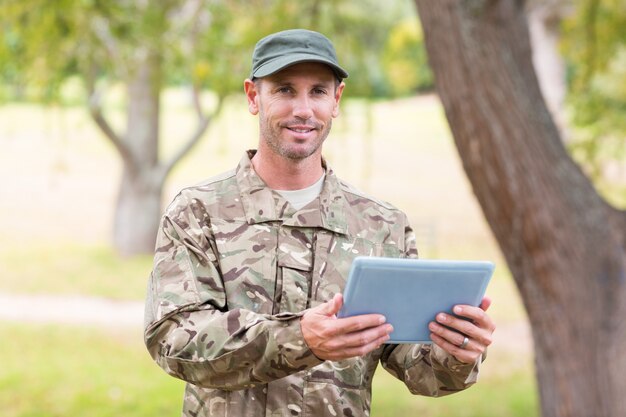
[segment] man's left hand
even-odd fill
[[[485,313],[491,304],[491,298],[485,297],[479,307],[464,305],[456,305],[453,310],[456,315],[470,320],[466,320],[443,312],[436,315],[436,321],[429,324],[433,342],[458,360],[465,363],[474,363],[485,351],[492,342],[492,335],[495,329],[494,321]]]

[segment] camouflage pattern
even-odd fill
[[[279,194],[269,189],[252,168],[250,150],[236,169],[197,186],[183,190],[166,210],[160,228],[146,306],[145,341],[151,355],[166,372],[187,382],[183,411],[183,416],[368,416],[370,408],[372,377],[379,361],[415,394],[439,396],[463,389],[475,382],[479,364],[462,364],[438,348],[427,345],[386,345],[363,357],[335,362],[319,360],[308,348],[301,332],[299,319],[304,310],[324,302],[343,290],[352,260],[359,255],[401,257],[416,257],[415,238],[404,213],[385,203],[372,199],[340,181],[329,168],[320,197],[296,212]]]

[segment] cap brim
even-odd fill
[[[283,56],[269,61],[260,66],[251,74],[252,78],[262,78],[274,74],[287,67],[304,62],[317,62],[327,64],[340,79],[348,78],[348,74],[345,70],[329,60],[322,58],[316,55],[304,54],[293,54],[295,55]]]

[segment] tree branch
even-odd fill
[[[197,144],[208,127],[214,118],[220,113],[223,106],[224,98],[221,94],[218,97],[217,106],[210,116],[205,115],[201,107],[200,98],[200,92],[196,85],[193,90],[193,96],[194,108],[198,117],[198,123],[194,132],[189,139],[169,161],[160,167],[160,175],[162,180],[164,180],[178,162]]]
[[[124,142],[122,137],[115,132],[103,114],[101,104],[101,94],[95,87],[95,77],[91,74],[86,77],[87,87],[89,95],[88,104],[90,114],[92,118],[108,140],[112,143],[128,167],[133,166],[134,160],[133,156],[129,148]]]
[[[121,78],[127,78],[129,71],[127,66],[125,63],[116,40],[111,33],[108,21],[105,18],[96,16],[92,21],[91,28],[96,37],[103,45],[107,53],[113,62],[115,62],[114,68],[119,69]]]
[[[200,140],[213,119],[220,113],[222,106],[224,97],[219,94],[217,105],[212,115],[207,116],[203,111],[200,98],[200,90],[198,85],[195,80],[192,80],[192,99],[193,105],[198,121],[196,128],[189,139],[166,163],[160,164],[156,167],[157,173],[154,177],[162,184],[173,168]],[[189,26],[187,30],[189,43],[187,49],[183,44],[183,49],[189,56],[195,52],[199,34],[203,29],[202,20],[202,13],[206,4],[206,0],[188,0],[183,6],[179,13],[179,19],[172,20],[183,22],[181,26]]]
[[[171,12],[168,16],[170,24],[169,28],[165,37],[180,39],[182,52],[186,56],[192,56],[196,51],[196,46],[198,35],[203,29],[201,22],[206,0],[187,0],[177,9]]]

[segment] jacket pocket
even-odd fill
[[[275,292],[276,296],[273,313],[290,312],[301,312],[307,308],[310,295],[311,272],[313,267],[313,253],[312,249],[313,233],[312,229],[302,229],[287,227],[281,227],[278,233],[278,239],[277,262],[279,270],[279,276],[277,280]]]
[[[215,239],[218,252],[217,260],[219,264],[226,294],[228,309],[242,308],[264,314],[271,314],[273,305],[276,273],[276,261],[277,227],[270,225],[262,224],[248,225],[247,223],[222,221],[211,224]]]

